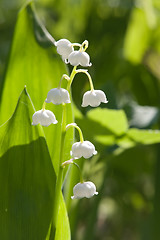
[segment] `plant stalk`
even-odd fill
[[[67,113],[66,104],[63,104],[62,113],[62,119],[61,136],[60,153],[59,165],[59,169],[56,183],[55,194],[55,198],[53,208],[53,229],[56,229],[57,222],[58,218],[59,208],[60,198],[62,185],[63,177],[63,168],[61,167],[64,160],[64,146],[65,142],[66,128],[67,119],[66,118]],[[73,80],[76,73],[76,66],[75,66],[72,71],[68,81],[67,90],[69,90],[71,86]]]
[[[63,104],[62,119],[61,138],[60,151],[59,168],[58,177],[57,177],[55,193],[55,198],[53,210],[54,215],[53,216],[53,222],[54,226],[56,226],[58,217],[59,207],[60,198],[61,190],[63,175],[63,168],[61,166],[62,163],[64,158],[64,147],[66,131],[66,104]]]

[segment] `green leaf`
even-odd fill
[[[16,24],[8,66],[1,90],[0,115],[0,124],[4,123],[11,115],[14,110],[17,99],[25,84],[26,85],[36,109],[37,110],[41,109],[44,101],[46,99],[48,91],[52,88],[57,87],[59,81],[64,73],[66,73],[66,67],[60,56],[57,54],[56,49],[53,43],[54,40],[47,31],[36,15],[32,5],[29,4],[19,12],[18,19]],[[59,123],[56,128],[50,129],[44,127],[45,134],[52,159],[54,159],[54,167],[57,174],[58,169],[60,136],[61,129],[62,109],[62,105],[55,106],[51,103],[46,107],[54,112]],[[73,130],[71,130],[67,133],[66,142],[66,150],[65,161],[71,156],[69,154],[73,137]],[[71,104],[67,104],[67,123],[73,122],[73,117]],[[62,86],[66,88],[66,82],[63,82]]]
[[[126,135],[121,138],[117,139],[116,143],[122,148],[126,149],[129,148],[139,145],[146,145],[155,144],[160,142],[160,131],[156,130],[141,130],[132,128],[130,129],[129,129]]]
[[[153,34],[153,30],[155,29],[157,24],[156,13],[153,5],[153,1],[149,0],[141,0],[140,2],[141,8],[135,7],[132,12],[131,17],[131,18],[129,22],[128,27],[125,38],[124,49],[124,54],[126,58],[127,59],[136,64],[141,62],[147,49],[148,49],[150,43],[150,39],[151,39]]]
[[[134,141],[138,144],[152,144],[159,143],[160,141],[160,131],[158,130],[145,130],[133,129],[129,129],[129,131],[127,133],[128,138],[129,138],[133,141]]]
[[[68,219],[68,216],[65,203],[63,197],[61,193],[60,205],[59,209],[59,213],[57,214],[59,214],[58,218],[57,227],[58,231],[56,231],[55,240],[62,240],[66,239],[67,240],[71,239],[70,232],[70,226],[68,221],[65,220]]]
[[[29,92],[32,100],[36,109],[37,110],[41,108],[49,90],[53,87],[56,87],[61,77],[61,73],[66,72],[65,66],[60,57],[56,52],[54,45],[52,43],[52,47],[45,48],[37,42],[37,36],[35,22],[37,18],[30,4],[20,11],[18,17],[15,29],[10,56],[6,73],[1,90],[1,101],[0,110],[1,116],[0,123],[4,123],[11,115],[15,108],[16,102],[25,84]]]
[[[0,205],[0,239],[7,240],[14,239],[19,240],[23,239],[30,240],[40,239],[44,240],[47,234],[52,215],[55,183],[56,178],[42,128],[39,126],[31,126],[31,117],[34,112],[34,110],[26,90],[24,89],[20,97],[15,111],[12,117],[4,125],[0,127]]]
[[[54,40],[42,24],[38,19],[31,3],[29,3],[26,7],[19,12],[14,34],[9,60],[7,69],[3,83],[0,89],[0,95],[1,99],[0,104],[0,123],[4,123],[11,115],[15,108],[16,103],[22,89],[26,84],[36,109],[37,110],[41,109],[44,101],[46,98],[49,90],[58,86],[58,83],[64,73],[68,73],[66,67],[60,56],[58,55],[54,44]],[[62,105],[56,106],[52,104],[47,104],[46,109],[49,109],[54,112],[58,121],[57,125],[48,127],[43,129],[46,138],[49,151],[51,157],[55,172],[57,174],[59,167],[59,161],[61,133]],[[57,229],[56,235],[61,237],[60,239],[70,239],[70,231],[68,218],[63,198],[61,197],[59,219],[58,219],[61,223]],[[73,138],[73,131],[72,129],[66,133],[65,152],[64,160],[68,160],[70,156],[70,151]],[[67,123],[73,122],[72,104],[67,104]],[[66,87],[66,82],[64,82],[61,87]],[[11,139],[9,135],[7,136]]]
[[[114,135],[99,135],[95,136],[95,141],[96,141],[104,145],[109,146],[110,146],[116,143],[116,140]]]
[[[130,21],[128,27],[125,39],[124,48],[124,54],[126,58],[127,59],[134,63],[140,63],[148,46],[150,38],[150,29],[148,25],[145,13],[142,9],[134,8],[132,13]]]
[[[143,145],[159,143],[160,141],[160,131],[156,130],[142,130],[134,128],[128,129],[128,125],[126,117],[124,111],[120,110],[116,110],[106,109],[96,108],[98,109],[91,110],[87,113],[87,117],[85,120],[85,135],[89,138],[93,138],[96,142],[101,144],[105,146],[111,146],[115,144],[116,144],[125,149],[133,147],[139,144],[143,144]],[[83,126],[81,126],[81,120],[77,119],[78,124],[79,122],[83,131]]]
[[[99,125],[104,127],[109,130],[112,134],[114,134],[118,136],[123,134],[127,131],[128,127],[128,124],[127,119],[123,110],[117,110],[107,109],[97,108],[93,110],[90,110],[87,114],[88,119],[92,120],[95,122],[99,123]],[[94,129],[93,130],[94,132]]]
[[[160,131],[158,130],[143,130],[131,128],[127,132],[124,136],[116,138],[113,137],[115,136],[101,135],[95,137],[96,141],[102,144],[107,146],[115,144],[119,145],[120,147],[125,149],[133,147],[139,145],[146,145],[160,143]]]

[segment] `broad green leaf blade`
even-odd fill
[[[89,119],[98,123],[99,123],[99,125],[104,127],[113,134],[118,136],[123,134],[127,131],[128,127],[128,124],[127,119],[123,110],[119,110],[105,109],[98,108],[96,109],[90,110],[87,114],[88,119]],[[94,129],[93,130],[94,132]]]
[[[116,139],[114,135],[99,135],[95,136],[95,141],[96,141],[106,146],[109,146],[113,145],[116,141]]]
[[[41,109],[44,101],[46,99],[48,91],[52,88],[57,87],[59,81],[64,73],[66,73],[66,67],[61,58],[57,53],[54,44],[53,45],[54,39],[49,34],[43,25],[39,21],[31,4],[29,4],[19,12],[18,19],[16,24],[12,46],[8,66],[3,84],[3,91],[1,91],[0,114],[0,124],[4,123],[10,116],[15,108],[15,105],[22,88],[26,85],[30,94],[36,110]],[[62,105],[55,106],[51,103],[45,106],[54,112],[59,123],[56,128],[52,129],[46,128],[44,130],[51,156],[54,160],[53,162],[56,174],[58,170],[59,153],[60,135],[61,128],[62,110]],[[71,130],[67,133],[66,142],[66,151],[65,160],[69,159],[71,144],[73,137],[73,130]],[[71,104],[68,104],[67,109],[67,123],[73,122],[73,118]],[[66,85],[65,79],[62,85],[65,87]]]
[[[117,139],[117,143],[120,147],[125,149],[133,147],[139,145],[148,145],[153,144],[160,143],[160,131],[156,130],[141,130],[132,128],[130,129],[129,129],[127,133],[124,137]]]
[[[47,234],[52,217],[55,182],[56,179],[55,174],[42,129],[40,126],[31,126],[31,117],[34,112],[34,110],[26,90],[24,89],[20,97],[15,111],[12,117],[4,125],[0,127],[0,205],[0,239],[7,240],[14,239],[19,240],[23,239],[30,240],[40,239],[44,240]]]
[[[20,11],[18,17],[15,29],[8,65],[5,78],[3,82],[3,89],[1,99],[1,114],[1,123],[4,123],[10,116],[15,108],[17,99],[19,96],[22,88],[26,85],[29,92],[32,100],[36,109],[37,110],[41,108],[49,90],[53,87],[57,87],[57,86],[62,74],[66,72],[65,66],[59,55],[56,52],[56,47],[52,44],[52,46],[47,48],[39,44],[36,36],[38,35],[37,31],[41,28],[39,26],[37,30],[37,28],[35,22],[37,18],[33,10],[33,8],[30,4]],[[48,39],[50,45],[52,43]],[[45,27],[42,25],[43,29]],[[3,111],[5,108],[5,112]]]
[[[128,138],[129,138],[133,141],[134,141],[138,144],[147,144],[145,145],[159,143],[160,141],[160,131],[158,130],[145,130],[133,129],[129,129],[129,131],[127,133]]]
[[[63,197],[63,196],[61,193],[60,203],[58,219],[57,224],[57,228],[58,230],[56,231],[55,240],[61,240],[65,239],[67,240],[71,239],[70,226],[68,221],[65,220],[68,219],[68,216],[65,203]],[[52,240],[51,238],[50,240]]]
[[[97,135],[95,138],[96,141],[104,145],[109,146],[116,144],[125,149],[133,147],[139,145],[146,145],[155,144],[160,142],[160,131],[158,130],[143,130],[131,128],[127,132],[124,136],[116,138],[114,136],[102,135]]]
[[[68,240],[71,239],[70,226],[68,221],[65,220],[68,219],[67,211],[66,209],[66,205],[64,201],[62,193],[61,192],[60,200],[59,211],[58,215],[57,224],[56,228],[59,230],[55,232],[52,227],[53,227],[52,223],[51,222],[50,227],[47,236],[45,240],[59,240],[64,239]]]
[[[96,109],[91,110],[87,113],[87,117],[85,119],[85,124],[81,125],[83,117],[78,115],[76,122],[81,126],[84,131],[85,135],[89,139],[93,138],[96,143],[100,143],[104,146],[111,146],[116,144],[125,149],[133,147],[139,144],[143,144],[143,145],[159,143],[160,141],[160,131],[156,130],[142,130],[134,128],[132,128],[128,129],[128,125],[126,117],[124,111],[120,110],[118,110],[104,109],[98,108]]]
[[[37,110],[41,109],[44,101],[46,99],[48,91],[52,88],[57,87],[62,74],[66,73],[66,68],[60,56],[57,54],[55,46],[53,45],[54,39],[49,34],[43,25],[39,21],[31,4],[28,4],[25,8],[20,11],[16,25],[14,35],[8,66],[3,84],[3,91],[1,91],[0,114],[0,120],[2,124],[7,120],[15,108],[15,104],[22,88],[26,85],[30,93],[36,109]],[[62,107],[61,105],[55,106],[52,104],[47,104],[46,108],[52,110],[55,114],[59,124],[44,129],[45,135],[53,165],[57,175],[59,164],[59,158],[61,131]],[[60,231],[63,240],[66,236],[70,236],[70,231],[67,213],[65,207],[61,207],[62,203],[60,203],[61,214],[58,215],[62,224],[61,228],[57,227],[57,234]],[[69,159],[71,146],[73,139],[73,131],[72,129],[66,134],[65,153],[65,160]],[[67,123],[73,122],[73,117],[71,104],[67,104]],[[66,81],[61,86],[66,87]],[[64,204],[63,199],[60,201]]]

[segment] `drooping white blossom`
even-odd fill
[[[55,46],[57,47],[57,52],[61,55],[63,60],[68,59],[68,57],[74,50],[74,49],[71,42],[69,40],[65,39],[60,39],[59,41],[55,42]]]
[[[97,150],[96,152],[94,145],[89,141],[84,141],[82,142],[77,142],[72,145],[72,147],[71,156],[75,158],[79,158],[83,157],[86,158],[86,159],[91,157],[92,156],[97,154]]]
[[[74,186],[73,191],[74,196],[70,197],[73,199],[78,199],[86,197],[87,198],[91,198],[93,196],[98,194],[98,192],[96,192],[96,187],[94,183],[89,181],[87,182],[79,183]]]
[[[73,51],[68,57],[68,61],[71,65],[76,66],[80,65],[84,67],[87,67],[93,65],[90,62],[90,56],[85,52],[77,51]]]
[[[82,107],[86,107],[90,105],[92,107],[96,107],[100,105],[102,103],[100,102],[107,103],[108,103],[108,101],[104,92],[100,90],[90,90],[92,91],[88,91],[84,93],[82,103]]]
[[[47,103],[53,102],[52,103],[57,105],[63,103],[70,103],[70,98],[69,93],[66,89],[60,88],[54,88],[50,90],[47,95],[47,99],[44,101]]]
[[[32,117],[32,122],[33,120],[32,125],[42,124],[40,125],[45,126],[46,126],[46,127],[50,125],[51,124],[56,124],[59,122],[56,119],[55,115],[49,110],[45,110],[41,109],[41,110],[35,112]]]

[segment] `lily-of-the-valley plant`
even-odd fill
[[[50,90],[47,95],[43,105],[42,109],[34,113],[32,119],[33,120],[32,125],[40,124],[46,127],[53,123],[54,124],[58,123],[55,116],[53,112],[45,109],[47,103],[52,103],[56,105],[62,104],[63,108],[62,107],[63,114],[66,114],[66,104],[70,104],[71,102],[70,94],[69,94],[72,83],[76,74],[80,73],[84,73],[88,78],[90,86],[90,90],[84,93],[82,101],[82,107],[88,107],[86,106],[96,107],[103,103],[107,103],[108,101],[105,94],[102,90],[95,90],[93,84],[92,78],[86,69],[76,69],[79,65],[83,67],[89,67],[92,65],[90,61],[90,56],[85,52],[88,47],[88,41],[85,40],[82,44],[76,43],[72,43],[66,39],[62,39],[54,43],[57,48],[57,51],[61,56],[63,60],[66,64],[70,63],[73,67],[73,69],[70,76],[63,74],[61,78],[57,87]],[[82,130],[78,127],[76,123],[71,123],[67,125],[62,117],[62,127],[64,131],[68,131],[72,127],[78,130],[79,134],[80,141],[73,144],[70,152],[71,158],[67,162],[60,158],[60,166],[59,173],[57,177],[56,191],[58,192],[58,188],[63,187],[58,183],[62,183],[62,174],[64,167],[70,164],[74,164],[79,170],[80,182],[75,185],[73,189],[73,194],[72,199],[78,199],[86,197],[86,198],[90,198],[98,194],[95,184],[89,181],[84,182],[81,170],[79,166],[75,161],[82,157],[86,159],[90,158],[97,153],[94,145],[88,140],[84,140]],[[67,89],[61,88],[61,84],[63,79],[67,80]],[[74,47],[79,48],[79,50],[75,50]],[[55,204],[54,209],[55,211],[57,200]],[[65,137],[62,137],[63,142]],[[58,200],[58,195],[55,195],[57,198]],[[59,150],[64,151],[62,148]]]

